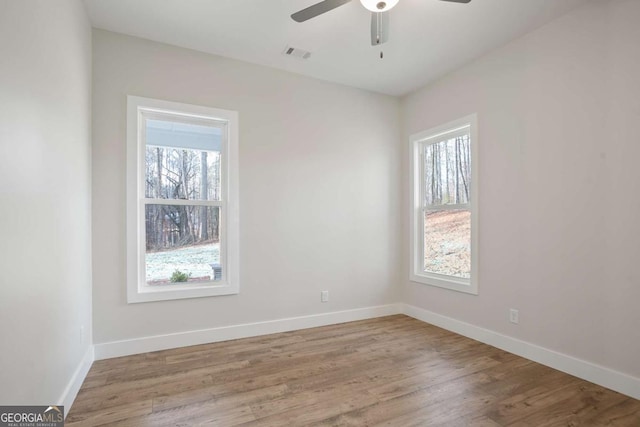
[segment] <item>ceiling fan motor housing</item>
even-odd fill
[[[385,12],[391,9],[397,4],[399,0],[361,0],[362,5],[367,9],[373,12]]]

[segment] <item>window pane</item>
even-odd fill
[[[207,151],[151,146],[147,145],[145,156],[145,198],[199,200],[221,200],[221,156],[219,151]]]
[[[446,211],[426,211],[424,219],[425,241],[424,252],[425,256],[424,267],[425,272],[465,278],[470,278],[471,267],[470,246],[470,235],[471,215],[469,210],[448,210]]]
[[[157,285],[173,283],[221,280],[220,251],[220,207],[201,206],[145,205],[146,246],[146,280],[149,285]]]
[[[469,134],[447,139],[437,143],[424,145],[424,202],[426,206],[432,205],[463,204],[469,203],[470,180],[471,175]]]

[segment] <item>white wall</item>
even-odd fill
[[[399,262],[400,193],[399,100],[276,70],[95,29],[93,75],[93,217],[94,341],[98,344],[120,340],[379,305],[395,302]],[[239,295],[127,305],[125,289],[125,114],[127,94],[234,110],[240,113],[240,212],[241,289]],[[320,304],[320,290],[330,290],[330,303]]]
[[[54,1],[24,1],[0,0],[0,164],[0,404],[60,404],[66,401],[65,391],[90,346],[91,337],[90,152],[91,29],[81,2],[74,0]],[[85,329],[84,341],[81,335],[81,326]]]
[[[594,2],[480,59],[441,80],[403,99],[403,164],[405,188],[408,188],[408,135],[475,112],[479,119],[480,226],[479,271],[479,297],[404,281],[403,299],[407,303],[640,378],[640,276],[638,265],[640,258],[640,169],[637,165],[640,154],[640,48],[640,2],[633,0]],[[404,222],[402,276],[408,279],[408,222]],[[520,309],[520,325],[508,324],[507,309]],[[408,191],[402,205],[408,207]]]

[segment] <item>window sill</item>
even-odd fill
[[[410,276],[410,281],[418,283],[441,288],[474,295],[478,295],[477,285],[473,280],[449,278],[445,276],[433,275],[425,273],[419,274],[413,272]]]
[[[239,294],[239,286],[221,283],[213,285],[209,284],[180,285],[142,286],[138,290],[129,290],[127,300],[128,304],[137,303],[194,298],[218,296],[231,295]]]

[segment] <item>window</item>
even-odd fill
[[[477,294],[477,159],[476,116],[473,115],[457,121],[411,136],[412,160],[411,255],[410,280],[417,282],[473,294]]]
[[[129,303],[234,294],[239,292],[238,198],[238,112],[129,96],[127,118],[127,294]]]

